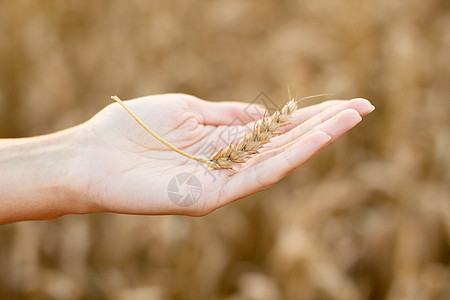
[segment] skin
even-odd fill
[[[347,101],[330,101],[297,110],[290,126],[283,128],[284,134],[272,139],[257,156],[231,170],[211,170],[202,164],[184,157],[172,151],[151,136],[117,103],[110,104],[87,122],[66,130],[43,136],[19,139],[0,139],[0,224],[26,220],[39,220],[55,218],[67,214],[106,212],[153,215],[168,214],[181,214],[191,216],[203,216],[231,202],[267,188],[286,176],[360,122],[363,116],[373,111],[374,107],[365,99],[354,99]],[[264,108],[239,102],[208,102],[188,95],[178,94],[167,94],[144,97],[125,102],[145,123],[167,141],[186,152],[197,155],[206,149],[217,150],[232,140],[223,140],[225,133],[251,129],[252,122],[264,113]],[[187,207],[178,206],[170,200],[167,191],[170,180],[180,173],[193,174],[200,182],[203,191],[197,202]],[[260,113],[250,115],[248,111]]]

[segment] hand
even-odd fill
[[[298,110],[293,116],[292,125],[284,129],[285,134],[272,139],[255,157],[238,167],[238,171],[228,170],[213,170],[200,163],[182,156],[163,145],[146,131],[117,103],[109,105],[90,120],[80,126],[79,141],[82,146],[77,164],[76,175],[83,198],[95,204],[99,211],[138,214],[182,214],[194,216],[204,215],[233,201],[269,187],[297,168],[361,121],[361,117],[371,112],[374,108],[366,99],[356,99],[348,101],[330,101]],[[152,96],[126,101],[126,105],[150,127],[167,141],[185,152],[199,156],[206,150],[219,149],[226,144],[222,139],[230,132],[238,132],[249,129],[254,118],[246,112],[253,111],[260,112],[258,119],[264,112],[264,108],[238,102],[207,102],[188,95],[176,94]],[[178,184],[182,189],[177,192]]]

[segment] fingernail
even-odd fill
[[[330,141],[332,138],[330,135],[323,131],[320,131],[320,133],[324,135],[326,138],[326,142]]]

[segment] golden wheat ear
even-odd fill
[[[250,158],[259,153],[258,150],[262,148],[265,144],[269,143],[272,138],[281,134],[279,129],[290,124],[293,112],[297,109],[297,102],[292,99],[280,110],[276,111],[270,116],[265,116],[255,123],[252,131],[237,142],[231,144],[213,154],[210,160],[216,164],[221,168],[228,169],[232,169],[234,165],[247,162],[246,161]]]
[[[148,132],[159,141],[172,150],[190,159],[198,161],[207,165],[213,169],[232,169],[237,164],[244,163],[250,158],[257,154],[259,149],[269,142],[271,138],[281,134],[278,129],[289,124],[293,113],[297,108],[297,102],[292,99],[280,110],[275,112],[272,116],[265,115],[262,119],[256,122],[252,131],[236,143],[232,143],[226,147],[218,151],[209,159],[204,158],[191,155],[179,149],[166,141],[151,129],[138,117],[130,110],[120,98],[116,96],[110,97],[118,103]]]

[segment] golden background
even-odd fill
[[[234,100],[251,102],[262,90],[278,103],[287,98],[287,85],[296,97],[332,92],[335,98],[366,97],[378,108],[350,133],[272,188],[232,204],[201,218],[174,216],[150,217],[107,214],[68,216],[52,221],[18,223],[0,226],[0,298],[5,299],[339,299],[450,299],[450,160],[449,156],[450,68],[450,3],[444,0],[372,1],[343,0],[299,1],[164,1],[0,0],[0,137],[21,137],[49,133],[84,122],[110,102],[109,96],[116,94],[125,99],[156,93],[183,92],[213,101]],[[323,99],[315,99],[300,103],[308,106]]]

